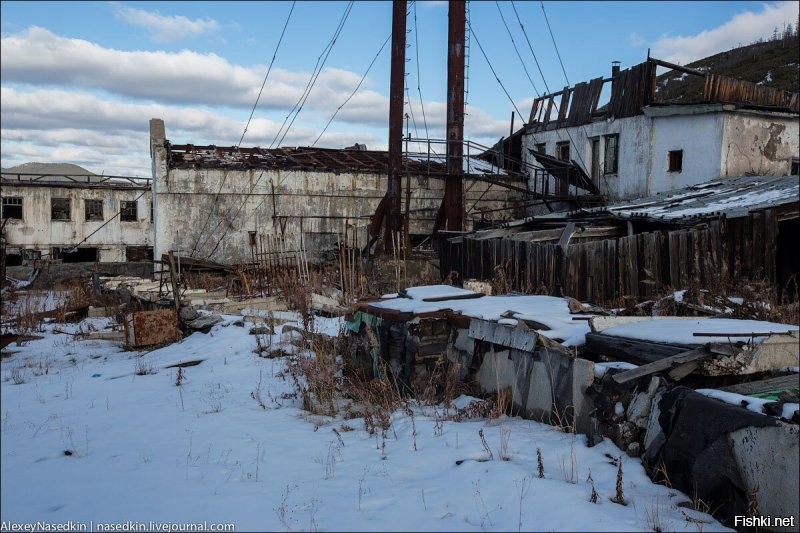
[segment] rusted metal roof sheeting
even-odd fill
[[[330,149],[303,147],[286,147],[271,149],[206,146],[184,145],[168,145],[168,163],[170,168],[219,168],[246,169],[250,168],[263,169],[333,171],[351,171],[381,173],[388,173],[388,153],[383,151],[365,151]],[[403,162],[404,170],[426,174],[431,172],[446,173],[446,164],[438,161],[425,162],[404,157]]]

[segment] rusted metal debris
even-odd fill
[[[138,348],[175,342],[181,338],[181,333],[178,328],[177,316],[175,310],[170,309],[166,310],[146,311],[135,312],[127,316],[124,322],[126,344],[132,348]]]

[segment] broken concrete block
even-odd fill
[[[800,494],[797,481],[800,477],[799,461],[800,455],[800,429],[797,425],[780,422],[775,427],[745,427],[727,434],[744,485],[745,493],[755,498],[759,514],[775,516],[800,516]],[[775,531],[797,531],[793,528],[775,528]]]
[[[701,366],[701,373],[710,376],[740,374],[738,375],[752,374],[769,371],[774,371],[787,367],[794,367],[800,365],[800,346],[798,332],[794,331],[790,334],[778,334],[767,337],[760,344],[743,346],[734,354],[730,356],[721,356],[704,361]]]
[[[194,330],[207,332],[214,325],[223,321],[222,317],[219,315],[213,314],[215,315],[202,316],[191,321],[186,322],[186,325],[190,328]]]
[[[180,310],[180,315],[181,319],[187,322],[192,321],[196,319],[200,316],[194,308],[190,306],[182,306]]]
[[[272,327],[268,325],[264,326],[255,326],[249,330],[249,334],[254,335],[271,335],[275,333]]]
[[[549,420],[552,413],[553,392],[549,366],[541,361],[533,361],[526,407],[527,411],[532,414],[535,418],[542,420]]]
[[[572,366],[572,403],[574,408],[575,424],[575,428],[577,432],[586,434],[591,431],[591,425],[590,414],[593,408],[593,403],[585,394],[587,389],[593,384],[594,378],[594,362],[579,358],[574,358]]]
[[[649,423],[651,408],[652,410],[653,400],[661,385],[661,379],[655,376],[651,378],[647,389],[635,395],[628,407],[626,415],[626,419],[640,429],[646,429]]]
[[[316,311],[339,316],[343,315],[348,310],[343,307],[334,299],[317,293],[311,293],[311,308]]]

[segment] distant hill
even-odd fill
[[[800,40],[795,33],[784,38],[756,43],[713,55],[686,65],[687,68],[745,80],[761,85],[791,92],[800,92]],[[657,102],[686,102],[699,101],[702,97],[704,82],[703,78],[674,71],[669,71],[657,77]]]
[[[97,179],[93,178],[96,174],[78,165],[66,163],[51,163],[29,162],[7,168],[2,170],[3,177],[11,177],[5,174],[36,174],[57,175],[47,179],[50,181],[72,181],[68,177],[91,182],[100,180],[99,176]],[[26,177],[21,178],[26,180]],[[89,177],[87,181],[87,174]]]

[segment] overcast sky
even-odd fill
[[[258,97],[258,104],[241,146],[317,146],[339,148],[359,142],[371,149],[386,149],[387,138],[390,50],[391,2],[296,2],[249,2],[2,2],[1,85],[2,167],[30,161],[75,163],[100,174],[150,176],[148,119],[164,118],[168,139],[174,143],[237,145]],[[798,21],[798,2],[502,2],[469,2],[470,28],[466,137],[485,146],[508,134],[512,110],[527,118],[534,96],[609,73],[611,60],[619,60],[625,68],[643,61],[647,54],[682,64],[768,36]],[[406,111],[412,136],[443,138],[445,118],[447,2],[409,2]],[[273,56],[275,60],[259,99],[259,92]],[[325,126],[340,106],[339,112],[320,138]],[[288,19],[284,39],[277,44]],[[341,32],[329,47],[338,26]]]

